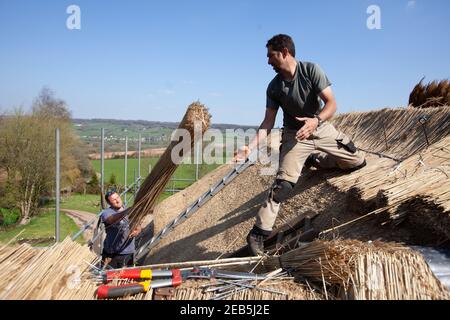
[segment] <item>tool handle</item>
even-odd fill
[[[174,273],[176,273],[178,269],[170,270],[159,270],[143,269],[135,268],[137,269],[115,270],[107,271],[103,277],[103,281],[105,284],[115,279],[129,279],[133,280],[142,279],[149,280],[154,278],[173,277]]]
[[[109,282],[115,279],[141,279],[141,269],[129,269],[127,270],[114,270],[108,271],[105,273],[104,282]]]
[[[135,283],[131,284],[127,284],[118,286],[111,286],[103,285],[98,287],[97,294],[98,299],[117,298],[135,294],[144,293],[148,291],[148,286],[145,285],[145,283]]]

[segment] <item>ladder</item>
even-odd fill
[[[176,226],[180,224],[186,220],[213,197],[242,172],[255,163],[255,161],[249,157],[243,163],[238,165],[225,176],[209,190],[206,192],[184,210],[171,222],[167,225],[155,236],[142,245],[136,252],[135,259],[138,261],[145,257],[150,251],[154,247],[169,233],[174,230]]]

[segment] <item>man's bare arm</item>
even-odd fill
[[[337,108],[335,99],[331,87],[329,86],[319,93],[320,98],[324,101],[325,104],[323,109],[319,116],[323,121],[329,120],[334,114]],[[319,120],[316,118],[300,117],[295,119],[299,121],[304,121],[305,123],[303,127],[297,132],[296,137],[299,140],[303,140],[308,138],[314,131],[317,128]]]
[[[326,88],[320,93],[319,94],[320,98],[324,101],[325,104],[323,109],[321,113],[319,114],[320,118],[324,121],[331,119],[335,112],[336,112],[337,106],[335,98],[332,90],[330,86]]]
[[[264,140],[273,128],[275,123],[277,113],[277,109],[270,108],[266,108],[265,116],[254,138],[250,141],[249,145],[241,148],[233,160],[237,161],[241,161],[248,157],[252,150],[258,147],[259,143]]]
[[[128,213],[128,209],[125,210],[117,214],[109,216],[105,221],[109,224],[114,224],[118,222],[124,218]]]

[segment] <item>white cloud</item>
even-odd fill
[[[416,5],[416,1],[414,0],[410,0],[409,2],[408,0],[407,7],[409,9],[414,9]]]

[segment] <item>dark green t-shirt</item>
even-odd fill
[[[287,81],[283,80],[280,74],[277,74],[267,87],[267,94],[266,107],[275,109],[282,108],[284,115],[283,124],[286,128],[299,130],[303,125],[303,122],[299,122],[295,117],[313,117],[320,112],[320,102],[319,93],[332,84],[318,64],[298,61],[294,77],[292,81]]]

